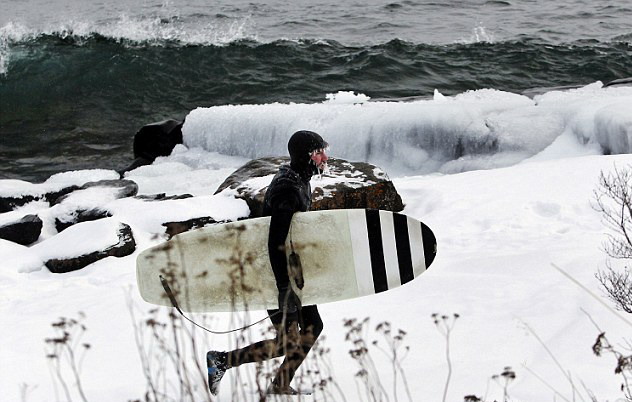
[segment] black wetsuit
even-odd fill
[[[291,164],[281,166],[268,188],[264,198],[264,216],[271,216],[268,243],[271,265],[279,292],[289,289],[289,278],[285,245],[294,213],[308,211],[311,205],[311,191],[310,180],[316,168],[310,161],[309,153],[327,145],[318,134],[308,131],[299,131],[293,135],[288,144],[291,160]],[[246,363],[264,360],[284,355],[287,356],[274,380],[277,384],[283,376],[287,386],[324,327],[316,305],[310,305],[301,307],[295,314],[283,314],[280,309],[268,310],[277,333],[276,338],[260,341],[244,348],[229,352],[227,359],[232,367]],[[293,323],[298,323],[300,339],[298,348],[288,348],[282,345],[282,339]]]
[[[293,214],[297,212],[303,212],[308,211],[311,205],[311,189],[310,182],[311,174],[306,171],[301,175],[289,165],[283,165],[272,181],[265,195],[263,214],[271,217],[268,243],[268,247],[272,269],[275,276],[277,287],[279,291],[289,286],[289,280],[285,244],[289,231]],[[312,305],[303,307],[298,313],[298,317],[289,315],[285,320],[289,321],[298,320],[302,331],[311,326],[316,336],[322,331],[323,324],[316,306]],[[282,324],[283,315],[279,309],[267,310],[275,327]]]

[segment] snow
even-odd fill
[[[133,180],[139,185],[139,194],[144,195],[162,193],[169,195],[174,195],[186,193],[193,195],[209,195],[213,194],[226,177],[239,167],[246,163],[249,159],[243,157],[222,155],[215,152],[209,152],[197,147],[188,148],[178,144],[169,157],[158,157],[152,165],[143,166],[126,173],[126,178]],[[156,180],[157,176],[161,180]]]
[[[121,227],[121,223],[117,219],[111,218],[105,218],[99,220],[81,223],[72,226],[58,234],[48,239],[33,246],[32,251],[43,261],[47,261],[53,259],[60,259],[79,256],[102,250],[115,245],[119,243],[118,233]]]
[[[81,186],[89,182],[104,180],[114,180],[119,179],[119,175],[116,171],[100,169],[87,169],[89,170],[72,171],[59,173],[52,176],[43,183],[35,184],[20,180],[3,180],[0,189],[0,197],[14,196],[40,196],[48,192],[58,191],[64,188],[72,186]]]
[[[454,372],[449,392],[452,400],[461,400],[465,394],[483,395],[490,377],[510,365],[518,375],[508,390],[515,400],[549,400],[554,394],[523,366],[524,365],[569,397],[569,384],[538,340],[525,327],[530,326],[578,383],[582,382],[603,401],[621,397],[612,359],[594,357],[590,349],[598,333],[582,310],[588,312],[609,335],[621,340],[627,328],[612,314],[552,268],[549,263],[558,264],[594,292],[600,293],[594,274],[607,260],[600,248],[605,230],[590,201],[600,171],[632,163],[631,155],[614,156],[587,156],[525,163],[508,168],[443,175],[399,177],[394,182],[406,205],[405,213],[424,221],[436,232],[439,248],[437,259],[429,271],[409,285],[375,296],[319,306],[325,322],[326,345],[330,347],[337,380],[349,396],[356,393],[353,375],[357,370],[347,352],[350,347],[344,340],[343,318],[371,316],[372,324],[385,320],[406,331],[411,351],[404,363],[413,395],[425,395],[428,400],[440,400],[447,369],[444,357],[444,340],[430,319],[431,313],[459,314],[451,339]],[[50,400],[51,380],[45,359],[43,338],[51,335],[50,323],[60,316],[75,316],[79,309],[87,314],[87,337],[93,345],[84,362],[85,389],[91,400],[108,400],[139,397],[145,390],[125,301],[125,289],[132,287],[132,297],[144,311],[152,309],[135,295],[134,256],[119,259],[109,258],[76,273],[55,275],[42,271],[30,272],[37,259],[50,257],[55,250],[75,252],[81,243],[92,244],[105,240],[121,219],[145,234],[136,253],[156,242],[148,234],[158,226],[151,216],[167,215],[169,210],[185,210],[198,202],[199,208],[211,211],[240,210],[239,201],[224,196],[213,205],[210,196],[162,203],[126,199],[112,201],[114,215],[104,227],[102,223],[83,223],[33,247],[30,255],[25,247],[0,244],[4,261],[26,257],[18,276],[14,266],[3,263],[0,305],[0,322],[8,348],[2,348],[0,379],[8,400],[17,400],[20,382],[38,386],[29,395],[29,400]],[[200,350],[228,347],[228,335],[208,337]],[[227,328],[229,315],[217,314],[215,328]],[[230,380],[222,384],[221,400],[230,398]],[[500,387],[491,382],[488,398],[499,398]],[[263,317],[261,312],[253,312],[252,319]]]
[[[17,208],[12,211],[0,214],[0,227],[16,222],[23,218],[24,216],[32,214],[36,214],[49,208],[49,204],[45,201],[35,201],[27,204],[23,206]]]
[[[43,267],[44,263],[40,258],[27,247],[8,241],[0,239],[0,259],[2,262],[2,272],[0,272],[0,278],[5,279],[5,276],[13,278],[17,278],[16,273],[26,273],[39,270]]]
[[[245,201],[240,199],[236,199],[227,192],[214,196],[202,196],[177,200],[171,200],[155,202],[149,202],[128,198],[119,200],[107,205],[108,210],[115,216],[131,224],[142,231],[154,234],[163,233],[165,229],[161,224],[167,222],[179,222],[201,217],[210,216],[217,221],[232,221],[248,216],[250,211]]]
[[[156,307],[142,301],[136,290],[135,258],[143,250],[164,240],[164,222],[211,215],[217,220],[236,219],[248,215],[247,205],[227,192],[211,195],[222,180],[244,161],[262,154],[285,155],[284,140],[294,128],[326,129],[334,157],[354,153],[353,148],[382,147],[385,159],[412,156],[413,164],[424,164],[438,155],[434,150],[415,146],[415,136],[434,126],[434,135],[454,142],[458,130],[462,138],[494,137],[501,150],[441,159],[434,169],[392,171],[383,165],[406,205],[404,213],[425,222],[436,234],[439,254],[429,270],[413,282],[382,294],[318,306],[325,324],[323,341],[335,380],[348,400],[366,400],[365,393],[358,394],[357,366],[348,353],[353,346],[345,340],[344,319],[370,317],[369,347],[386,391],[392,396],[392,365],[370,342],[381,337],[372,330],[382,320],[406,331],[404,345],[411,346],[403,365],[414,400],[441,401],[447,376],[446,341],[430,316],[459,314],[449,336],[452,371],[447,401],[460,401],[471,393],[490,401],[503,399],[503,385],[490,378],[511,366],[517,377],[507,388],[511,401],[582,400],[589,400],[587,389],[601,402],[622,400],[621,379],[614,374],[615,358],[594,356],[591,347],[602,330],[614,345],[625,345],[630,328],[613,313],[551,266],[553,262],[609,304],[594,274],[608,263],[602,247],[607,231],[592,203],[600,172],[632,165],[632,154],[601,155],[606,144],[611,152],[625,152],[632,124],[623,105],[631,105],[629,89],[612,91],[597,84],[575,91],[545,94],[533,100],[496,91],[476,91],[451,98],[435,95],[435,101],[404,103],[229,106],[193,111],[185,126],[186,145],[177,147],[173,154],[125,175],[139,184],[140,194],[188,192],[196,197],[169,201],[144,201],[132,198],[103,201],[102,206],[114,216],[98,223],[83,223],[56,235],[51,227],[52,211],[41,203],[22,207],[43,217],[46,229],[39,243],[28,248],[0,240],[0,329],[4,347],[0,348],[0,387],[5,401],[21,400],[21,384],[27,384],[26,401],[64,400],[62,391],[54,387],[44,341],[54,334],[51,324],[60,317],[76,317],[79,311],[85,313],[87,331],[82,341],[90,343],[81,371],[84,389],[89,401],[132,400],[142,398],[146,389],[127,299],[131,301],[137,320]],[[138,246],[134,254],[121,258],[108,257],[79,271],[52,275],[41,262],[52,255],[73,254],[86,244],[107,243],[119,222],[131,225]],[[223,330],[266,317],[264,312],[255,311],[246,316],[238,314],[190,315],[213,329]],[[236,344],[234,335],[205,335],[196,329],[196,361],[204,367],[204,353],[211,349],[224,350]],[[234,382],[254,377],[254,364],[230,370],[221,385],[218,401],[233,400]],[[0,194],[27,185],[0,180]],[[354,147],[335,127],[350,129],[354,123]],[[73,172],[53,180],[74,177],[94,177],[94,172]],[[244,334],[252,340],[260,340],[259,326]],[[614,269],[622,269],[626,261],[610,261]],[[196,400],[207,400],[201,383]],[[400,383],[398,400],[408,400]],[[166,321],[169,308],[156,311]],[[194,367],[194,358],[189,350],[187,361]],[[76,400],[74,381],[67,381]],[[166,361],[158,346],[153,353]],[[178,395],[175,378],[170,391]],[[217,140],[217,149],[206,147]],[[577,388],[575,396],[568,375]],[[317,392],[313,400],[325,400]]]

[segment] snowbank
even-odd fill
[[[356,400],[356,365],[347,352],[353,347],[345,339],[344,318],[371,316],[371,327],[384,320],[407,332],[405,344],[412,347],[403,363],[413,397],[440,401],[446,376],[445,341],[432,322],[431,314],[460,314],[450,338],[453,370],[448,400],[461,400],[467,394],[501,400],[503,389],[489,378],[511,365],[517,376],[507,389],[513,400],[536,401],[554,399],[554,392],[537,378],[542,377],[567,399],[572,400],[572,391],[565,374],[570,373],[575,384],[585,385],[601,401],[620,399],[620,380],[613,374],[614,358],[594,356],[591,349],[598,332],[584,311],[617,343],[630,331],[618,318],[549,266],[555,262],[594,292],[601,292],[593,273],[607,261],[601,247],[605,230],[598,215],[590,204],[600,171],[632,164],[632,155],[614,156],[589,156],[529,162],[506,168],[449,175],[436,175],[394,178],[394,182],[407,207],[404,212],[427,223],[438,237],[438,256],[430,270],[416,280],[400,288],[374,296],[318,306],[325,322],[325,341],[335,380],[350,400]],[[155,215],[179,214],[195,208],[220,216],[239,215],[241,206],[235,199],[202,198],[200,204],[175,203],[164,209],[139,200],[116,200],[107,205],[116,219],[131,225],[140,244],[132,256],[104,259],[80,271],[57,276],[44,270],[28,273],[37,262],[31,249],[0,244],[1,259],[24,261],[21,275],[4,263],[0,272],[0,326],[6,347],[0,350],[0,385],[7,400],[20,400],[20,383],[30,384],[28,401],[51,400],[52,388],[43,340],[53,334],[49,324],[60,316],[73,317],[81,310],[86,313],[87,332],[83,339],[92,345],[84,361],[82,380],[89,401],[139,399],[146,389],[125,299],[127,291],[141,311],[155,308],[142,302],[135,289],[135,260],[137,253],[161,240],[151,234],[157,225]],[[206,349],[230,349],[233,339],[224,335],[200,337],[196,358],[203,368]],[[229,372],[221,387],[220,400],[232,400],[232,381],[255,374],[251,364]],[[386,388],[390,393],[391,365],[376,349],[371,349]],[[212,315],[209,326],[225,330],[241,320],[229,314]],[[81,240],[75,239],[57,244],[61,252]],[[559,370],[542,344],[551,350],[565,371]],[[264,312],[251,312],[249,322],[264,317]],[[257,329],[249,334],[260,340]],[[370,340],[377,336],[370,330]]]

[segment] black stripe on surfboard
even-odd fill
[[[435,258],[437,250],[437,245],[435,236],[431,229],[423,223],[421,223],[423,245],[424,249],[425,263],[426,269],[431,265]]]
[[[382,292],[388,290],[388,283],[386,271],[382,238],[382,233],[380,219],[379,210],[366,209],[365,211],[366,215],[367,227],[371,264],[371,268],[373,276],[373,281],[375,293]]]
[[[404,215],[393,213],[394,227],[397,257],[398,261],[400,280],[402,285],[413,280],[414,278],[414,274],[412,260],[412,256],[410,246],[410,242],[408,230],[408,218]]]

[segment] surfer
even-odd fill
[[[271,217],[268,239],[268,250],[278,292],[278,309],[268,311],[276,334],[275,338],[257,342],[243,348],[227,352],[211,351],[207,353],[208,378],[210,392],[216,396],[222,378],[226,370],[246,363],[259,362],[281,356],[285,357],[267,392],[273,394],[299,394],[290,385],[294,375],[323,329],[323,324],[316,305],[302,306],[298,297],[290,285],[285,245],[294,212],[307,212],[311,204],[311,191],[310,180],[313,175],[325,169],[328,158],[326,151],[328,145],[318,133],[302,130],[293,134],[287,143],[291,160],[289,165],[282,165],[265,193],[263,215]],[[302,289],[302,276],[299,263],[299,272],[293,274],[296,279],[297,286]]]

